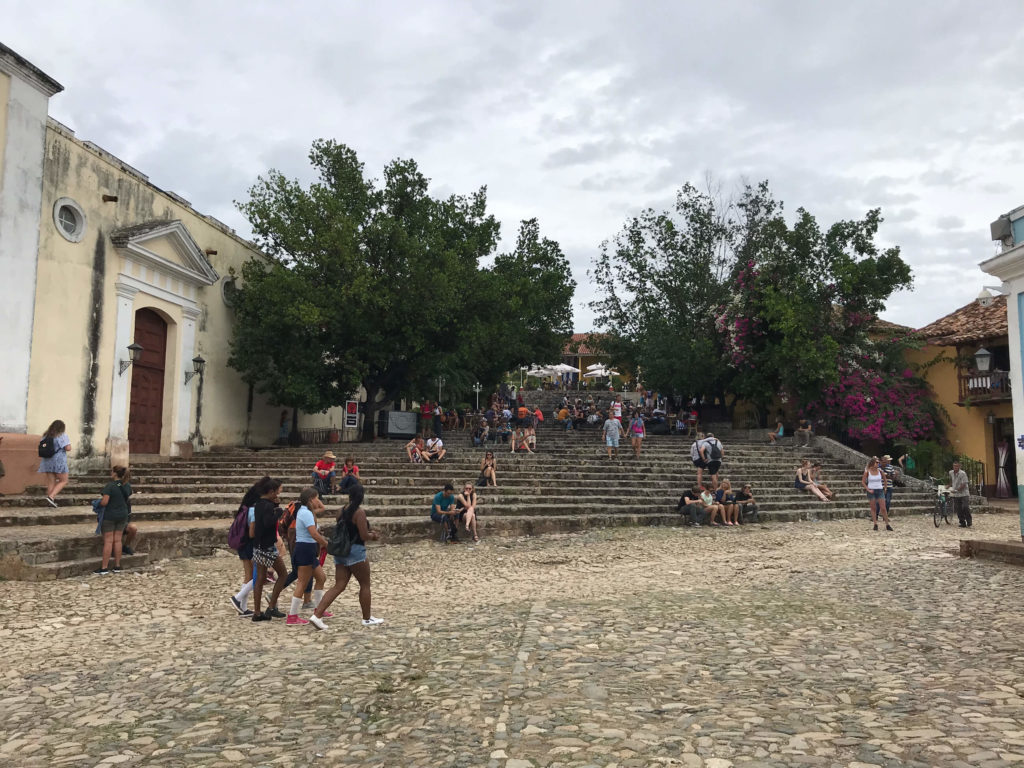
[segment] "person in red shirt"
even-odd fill
[[[334,480],[335,476],[336,456],[331,451],[327,451],[316,464],[312,475],[314,486],[321,495],[336,492]]]
[[[354,462],[354,458],[347,455],[340,469],[340,475],[341,479],[339,483],[339,488],[343,491],[347,490],[350,484],[361,481],[359,473],[359,467]],[[353,478],[348,480],[345,478]]]

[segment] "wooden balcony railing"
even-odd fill
[[[967,403],[978,404],[986,402],[1004,401],[1011,399],[1010,377],[1008,371],[992,371],[983,373],[976,371],[962,371],[959,376],[959,404]]]

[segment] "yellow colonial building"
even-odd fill
[[[185,199],[156,187],[144,174],[47,116],[49,100],[62,86],[15,53],[0,44],[0,274],[5,282],[0,314],[6,369],[0,380],[0,453],[8,474],[0,480],[0,492],[12,492],[35,470],[37,437],[55,418],[65,421],[72,441],[72,467],[109,462],[125,463],[141,454],[168,456],[225,445],[268,445],[278,438],[283,412],[255,393],[227,363],[233,317],[224,297],[234,288],[232,274],[253,258],[267,258],[228,226],[195,210]],[[304,427],[341,425],[339,410],[301,418]]]
[[[922,349],[909,351],[907,357],[909,361],[928,366],[924,376],[932,387],[936,402],[945,408],[952,422],[946,431],[953,451],[984,463],[984,477],[977,480],[984,485],[984,495],[1004,498],[1016,495],[1017,489],[1010,375],[1010,357],[1006,297],[983,291],[979,298],[913,333],[926,343]]]

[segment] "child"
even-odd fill
[[[719,523],[715,522],[717,516],[721,514],[723,521],[725,520],[724,507],[720,504],[715,502],[713,494],[703,486],[701,486],[700,500],[709,516],[709,525],[716,527],[720,527]]]
[[[336,492],[334,481],[335,473],[336,456],[331,451],[327,451],[316,464],[312,476],[314,486],[321,495],[325,495]]]
[[[320,550],[327,547],[327,540],[318,530],[314,513],[324,510],[324,506],[315,488],[306,488],[301,492],[299,502],[300,506],[296,515],[294,531],[295,542],[293,560],[298,572],[295,588],[286,620],[286,626],[308,625],[308,621],[299,617],[298,612],[303,603],[303,595],[311,578],[315,578],[317,587],[313,592],[313,602],[318,605],[323,595],[325,576],[319,561]],[[321,617],[328,617],[327,613]]]
[[[277,525],[280,514],[278,500],[282,483],[277,479],[272,479],[260,485],[261,496],[254,505],[252,520],[249,527],[249,537],[253,542],[252,559],[257,569],[254,590],[254,599],[257,609],[261,604],[263,586],[269,569],[273,568],[278,577],[275,582],[267,609],[262,614],[257,610],[252,617],[252,621],[257,622],[286,617],[277,607],[277,600],[284,585],[287,572],[277,547],[278,537]]]
[[[783,437],[784,433],[784,427],[781,420],[777,422],[774,431],[768,433],[769,444],[773,446],[777,444],[778,439]]]
[[[128,477],[128,470],[122,466],[114,466],[111,470],[109,482],[103,487],[99,504],[103,509],[100,527],[103,537],[102,564],[94,573],[104,575],[109,573],[108,566],[112,553],[114,560],[113,572],[121,572],[120,562],[122,554],[122,538],[130,512],[128,501],[131,490],[126,484]]]

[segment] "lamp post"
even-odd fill
[[[476,395],[476,410],[479,411],[479,395],[483,388],[479,382],[480,381],[476,381],[472,388]]]
[[[442,387],[447,382],[444,376],[437,376],[438,388],[438,395],[437,404],[440,405]]]
[[[524,375],[525,371],[529,368],[526,366],[520,366],[521,380],[520,389],[522,389],[524,381]]]

